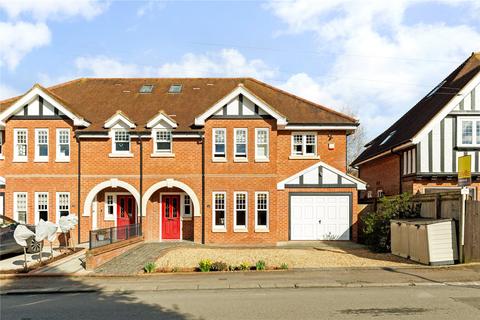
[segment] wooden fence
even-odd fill
[[[480,201],[466,200],[465,221],[465,227],[464,250],[465,263],[472,262],[480,262]]]

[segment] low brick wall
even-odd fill
[[[86,251],[86,270],[93,270],[125,252],[144,242],[144,237],[142,236],[140,237],[136,237],[123,241],[90,250]]]

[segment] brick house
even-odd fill
[[[480,176],[480,53],[474,53],[411,109],[390,127],[369,143],[364,151],[352,164],[359,169],[359,177],[367,183],[367,191],[359,193],[361,198],[370,198],[382,195],[393,195],[405,192],[414,193],[430,193],[458,189],[457,180],[458,157],[466,154],[471,155],[471,163],[473,182],[471,188],[471,195],[477,198]]]
[[[83,78],[47,88],[36,85],[24,95],[0,102],[1,157],[0,164],[0,200],[6,215],[20,221],[33,224],[42,219],[57,222],[61,215],[77,214],[79,219],[78,236],[80,242],[88,241],[89,230],[140,223],[147,241],[187,240],[203,243],[255,244],[294,240],[323,239],[357,239],[357,190],[366,188],[364,183],[346,173],[346,137],[359,126],[356,120],[253,79],[248,78],[160,79],[87,79]]]

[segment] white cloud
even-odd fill
[[[22,16],[26,16],[31,17],[35,20],[42,21],[49,19],[63,19],[75,16],[81,16],[87,19],[90,19],[102,13],[108,6],[108,2],[95,0],[76,0],[72,1],[64,0],[18,0],[14,1],[10,0],[0,0],[0,9],[3,9],[11,19],[16,19]]]
[[[3,84],[0,83],[0,100],[11,98],[20,94],[21,93],[17,90],[7,85]]]
[[[407,0],[389,1],[379,0],[361,1],[339,0],[299,0],[297,1],[271,1],[266,7],[287,24],[288,28],[283,32],[294,33],[313,32],[317,41],[317,51],[332,56],[332,64],[325,78],[313,79],[317,84],[310,84],[318,98],[331,99],[356,111],[370,136],[378,134],[397,119],[458,65],[473,51],[479,50],[480,36],[479,30],[460,21],[454,25],[420,22],[407,24],[405,20],[406,10],[419,3],[434,3],[430,0]],[[459,5],[469,6],[472,11],[480,9],[479,5],[467,0],[439,0],[435,2],[448,6],[450,10]],[[301,86],[293,82],[305,80],[292,77],[287,83],[294,90]]]
[[[14,23],[4,22],[0,22],[0,67],[7,66],[12,70],[16,67],[22,58],[32,50],[39,47],[49,44],[51,39],[51,35],[47,26],[43,23],[32,23],[20,22]]]
[[[164,8],[166,4],[165,2],[161,2],[157,0],[149,0],[151,1],[147,1],[138,8],[136,13],[138,17],[142,17],[149,13],[151,13]]]
[[[86,19],[90,19],[104,11],[108,7],[108,2],[102,2],[95,0],[77,0],[73,1],[61,0],[19,0],[15,1],[9,0],[0,0],[0,11],[5,11],[8,20],[4,22],[0,22],[0,67],[7,66],[10,70],[14,70],[25,56],[33,50],[47,45],[50,43],[52,35],[46,21],[50,19],[60,20],[70,18],[76,16],[80,16]]]
[[[179,62],[166,63],[158,66],[150,65],[141,65],[124,63],[117,59],[110,57],[103,56],[85,57],[80,57],[75,60],[75,65],[79,74],[83,76],[104,77],[206,77],[220,77],[224,76],[233,77],[241,77],[245,76],[254,77],[260,79],[268,79],[274,77],[277,73],[276,69],[270,67],[261,60],[257,59],[253,59],[249,60],[238,51],[234,49],[223,49],[216,53],[198,54],[189,53],[184,55]]]

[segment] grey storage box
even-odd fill
[[[455,222],[450,219],[433,220],[429,219],[413,219],[411,220],[391,220],[391,248],[392,254],[407,258],[423,264],[434,265],[439,265],[454,264],[458,257],[458,249]]]

